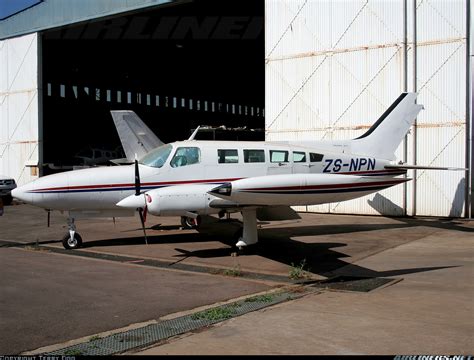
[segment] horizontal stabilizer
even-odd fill
[[[464,168],[446,167],[436,167],[432,166],[412,165],[387,165],[386,164],[385,169],[400,169],[427,170],[442,170],[461,171],[465,171],[468,170]]]
[[[134,162],[132,161],[131,161],[126,158],[121,158],[119,159],[114,159],[108,160],[111,162],[117,165],[122,165],[131,164]]]

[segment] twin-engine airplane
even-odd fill
[[[62,242],[66,249],[79,248],[83,242],[76,230],[74,219],[85,217],[112,217],[131,216],[138,210],[144,232],[146,213],[158,216],[177,216],[198,220],[200,216],[218,214],[220,218],[227,213],[241,212],[243,217],[243,231],[235,246],[241,248],[258,242],[257,220],[279,220],[299,217],[290,207],[296,205],[312,205],[354,199],[408,181],[404,175],[407,169],[427,167],[393,164],[395,151],[413,123],[423,106],[415,103],[416,93],[402,93],[366,133],[356,139],[341,141],[268,142],[205,141],[190,140],[164,144],[146,153],[133,165],[84,169],[46,176],[13,190],[12,195],[24,202],[50,210],[69,211],[68,232]],[[135,143],[124,147],[128,159],[136,144],[146,150],[146,144],[160,142],[146,127],[145,142],[136,137]],[[130,112],[111,112],[120,134],[120,120]]]

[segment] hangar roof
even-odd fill
[[[0,21],[0,40],[49,29],[98,18],[102,18],[124,12],[128,12],[144,8],[179,2],[178,0],[82,0],[42,0]]]

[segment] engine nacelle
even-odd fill
[[[220,198],[241,204],[262,206],[267,205],[312,205],[349,200],[372,193],[409,180],[405,178],[375,177],[335,174],[282,174],[248,178],[233,181],[213,188],[210,193]]]
[[[217,213],[220,210],[210,208],[209,203],[212,200],[217,198],[207,192],[215,187],[215,184],[201,184],[199,185],[183,185],[166,187],[149,191],[145,193],[147,204],[147,208],[149,213],[156,216],[189,216],[189,212],[205,215]]]

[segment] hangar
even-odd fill
[[[30,0],[16,12],[3,16],[0,27],[0,171],[13,176],[20,185],[66,164],[81,149],[100,145],[111,149],[120,145],[109,114],[110,109],[134,109],[164,141],[183,140],[196,125],[221,126],[244,129],[241,140],[333,139],[358,137],[402,91],[416,91],[425,109],[398,152],[398,158],[412,164],[465,167],[465,173],[413,171],[408,175],[415,180],[404,186],[352,201],[305,208],[300,210],[336,213],[472,217],[473,162],[472,131],[472,47],[470,2],[466,0],[403,0],[388,2],[377,0],[355,0],[339,2],[300,0],[225,1],[133,0],[67,2],[60,0]]]
[[[33,6],[2,21],[7,32],[14,32],[27,17],[27,31],[31,31],[31,21],[38,16],[42,18],[40,31],[3,40],[2,54],[5,60],[2,72],[5,76],[7,102],[2,108],[2,123],[6,126],[2,141],[8,145],[2,158],[3,171],[16,177],[21,185],[35,175],[35,166],[40,176],[71,165],[75,155],[102,147],[110,152],[121,146],[109,110],[133,109],[163,141],[169,142],[187,138],[197,125],[246,129],[230,136],[263,141],[264,114],[263,13],[263,2],[226,3],[215,1],[147,1],[89,2],[86,9],[80,2],[72,4],[61,1],[36,1]],[[25,162],[33,170],[31,175],[24,167]]]

